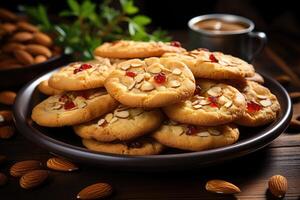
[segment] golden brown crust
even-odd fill
[[[49,86],[48,81],[49,80],[45,80],[41,82],[38,86],[38,90],[42,93],[46,95],[50,95],[49,96],[63,93],[63,91],[62,90],[58,90],[53,88]]]

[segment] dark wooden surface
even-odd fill
[[[113,195],[110,199],[130,199],[134,200],[171,199],[258,199],[273,199],[267,190],[268,179],[273,175],[278,174],[285,176],[288,180],[289,187],[285,199],[300,199],[300,130],[294,130],[288,129],[269,146],[253,154],[215,166],[191,171],[151,173],[125,172],[120,169],[116,171],[112,171],[105,169],[101,169],[91,166],[80,165],[80,170],[72,173],[51,172],[50,178],[46,184],[38,188],[29,191],[21,189],[17,179],[10,176],[8,184],[0,189],[0,199],[18,199],[22,200],[29,199],[62,199],[67,200],[76,198],[76,194],[84,187],[95,182],[106,182],[111,183],[114,187],[115,191]],[[254,64],[258,70],[266,72],[275,77],[283,74],[292,73],[298,80],[300,69],[300,51],[297,45],[291,40],[289,44],[286,37],[280,39],[276,38],[271,38],[267,49],[255,60]],[[15,162],[28,159],[36,159],[44,162],[51,156],[48,152],[26,140],[19,132],[14,137],[8,140],[0,140],[0,154],[5,155],[9,158],[5,164],[0,166],[0,171],[8,174],[9,168]],[[227,180],[237,185],[241,188],[242,192],[234,196],[230,196],[218,195],[206,192],[204,188],[206,181],[211,179],[222,179]],[[291,91],[297,91],[299,88],[295,81],[286,87]],[[295,113],[300,113],[300,104],[296,104]],[[175,37],[180,39],[184,38],[180,31]]]

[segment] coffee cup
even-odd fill
[[[244,59],[250,61],[262,51],[266,43],[267,39],[265,32],[253,32],[255,26],[253,22],[247,18],[235,15],[227,14],[209,14],[195,17],[188,21],[188,25],[190,30],[189,37],[189,49],[203,48],[207,48],[211,51],[219,51],[239,57]]]

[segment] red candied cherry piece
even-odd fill
[[[218,107],[217,98],[217,97],[210,96],[211,97],[208,97],[209,102],[210,100],[210,106],[213,107]]]
[[[170,45],[176,47],[181,47],[181,43],[177,41],[172,41],[171,40]]]
[[[92,65],[88,64],[83,64],[78,68],[74,69],[73,73],[75,74],[82,71],[87,69],[92,68]]]
[[[218,62],[217,58],[213,55],[215,54],[210,54],[209,58],[211,62],[218,63]]]
[[[154,78],[155,82],[159,84],[162,84],[166,82],[166,75],[162,72],[159,73],[154,76]]]
[[[188,130],[186,132],[187,135],[193,135],[197,132],[197,128],[196,127],[192,125],[188,125]]]
[[[64,108],[65,110],[69,110],[75,107],[75,105],[73,101],[67,101],[66,103],[65,101]]]
[[[247,103],[247,111],[251,113],[256,112],[260,110],[261,110],[262,107],[258,104],[254,102],[251,101]]]
[[[133,78],[137,75],[135,72],[130,71],[126,71],[125,75]]]

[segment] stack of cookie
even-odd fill
[[[73,126],[74,132],[82,138],[83,145],[92,150],[102,152],[132,155],[142,155],[159,154],[167,147],[190,151],[198,151],[230,145],[237,141],[239,137],[239,131],[236,125],[251,126],[259,126],[269,123],[275,119],[281,107],[276,98],[268,89],[261,85],[263,78],[255,73],[253,66],[238,58],[218,52],[210,52],[205,49],[200,49],[188,51],[182,48],[178,42],[165,43],[159,42],[148,42],[119,41],[111,43],[106,43],[95,49],[95,61],[72,63],[53,74],[50,79],[41,83],[39,87],[40,91],[51,96],[33,108],[32,119],[40,125],[53,127],[64,126]]]

